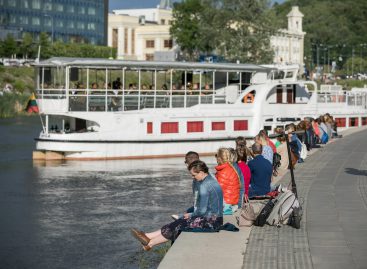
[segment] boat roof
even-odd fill
[[[268,72],[277,68],[250,64],[221,63],[183,62],[178,62],[172,61],[168,62],[158,61],[137,61],[115,60],[95,58],[82,58],[60,57],[54,57],[34,64],[34,66],[43,67],[81,67],[85,68],[89,67],[94,68],[116,68],[116,69],[125,67],[133,69],[162,69],[195,70],[214,70],[228,71],[259,72]]]

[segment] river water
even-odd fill
[[[156,268],[168,244],[151,252],[143,252],[139,244],[130,234],[129,229],[135,227],[147,231],[152,231],[171,221],[170,214],[180,213],[192,204],[191,179],[181,158],[142,160],[43,162],[36,163],[32,161],[32,151],[35,146],[34,138],[38,136],[41,126],[39,118],[35,116],[0,120],[0,268]],[[205,159],[213,167],[214,158]]]

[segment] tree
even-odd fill
[[[11,57],[15,54],[17,53],[17,44],[13,36],[14,35],[8,34],[4,41],[3,40],[2,47],[2,52],[4,57]]]
[[[187,54],[189,60],[195,59],[198,55],[201,49],[201,36],[200,25],[201,13],[204,8],[201,4],[201,0],[187,0],[180,3],[175,3],[172,15],[173,17],[173,22],[171,27],[170,32],[172,36],[180,46],[182,51]]]
[[[216,53],[224,56],[226,60],[231,61],[241,60],[241,62],[262,63],[272,61],[273,53],[269,47],[270,43],[270,37],[274,30],[269,15],[269,6],[266,0],[188,0],[175,4],[173,11],[173,16],[174,20],[171,29],[171,34],[183,51],[187,53],[190,60],[196,60],[199,53]]]
[[[44,32],[41,32],[39,36],[38,46],[42,47],[41,48],[40,58],[43,59],[49,58],[52,55],[51,50],[51,46],[48,35]]]
[[[220,10],[223,14],[224,22],[219,33],[218,33],[221,37],[221,42],[219,49],[229,61],[234,61],[238,60],[242,62],[253,63],[268,63],[273,61],[273,52],[270,47],[270,36],[274,34],[275,29],[271,21],[271,15],[269,12],[269,7],[266,0],[228,0],[223,2],[223,5]]]
[[[32,35],[30,33],[26,33],[23,35],[23,39],[20,47],[21,49],[21,54],[26,58],[33,58],[35,53],[35,49]]]

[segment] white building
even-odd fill
[[[293,6],[291,11],[287,14],[288,20],[288,29],[283,29],[279,30],[277,35],[270,37],[270,45],[274,50],[274,63],[287,63],[298,64],[303,66],[304,62],[304,35],[306,34],[302,29],[302,20],[304,16],[299,10],[298,6]]]
[[[172,10],[166,6],[162,9],[160,4],[157,8],[143,9],[114,10],[108,17],[108,46],[117,48],[117,59],[136,60],[175,60],[176,51],[174,42],[170,35],[170,27],[172,20]],[[300,12],[298,7],[294,6],[288,15],[288,29],[282,29],[278,31],[278,34],[270,38],[270,45],[274,50],[274,58],[273,62],[279,64],[284,63],[304,65],[304,38],[305,32],[302,31],[302,19],[304,15]]]
[[[157,60],[154,55],[169,55],[164,60],[174,60],[175,56],[174,49],[173,50],[174,45],[169,32],[172,19],[172,9],[156,7],[158,8],[143,9],[114,10],[113,14],[109,14],[108,19],[108,46],[117,48],[117,55],[118,59],[137,60]]]

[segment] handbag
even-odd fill
[[[238,220],[238,224],[241,228],[243,226],[248,227],[252,226],[256,218],[256,213],[255,215],[254,209],[247,197],[246,195],[240,212],[240,215],[237,220]]]

